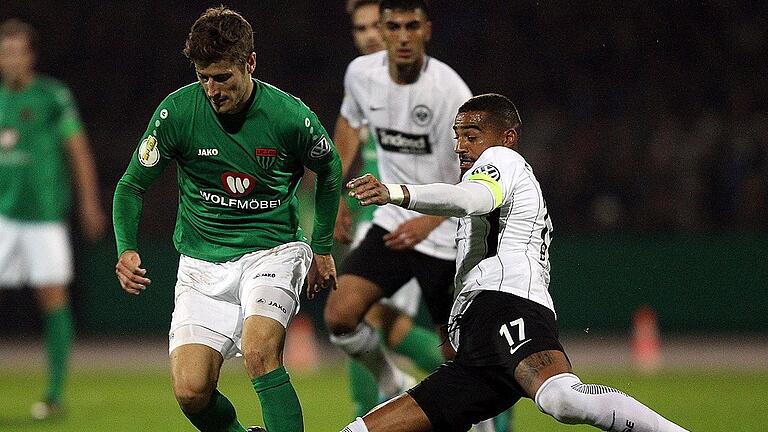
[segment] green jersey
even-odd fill
[[[84,130],[70,92],[64,84],[47,77],[36,77],[30,84],[18,91],[0,83],[0,214],[13,219],[34,222],[61,221],[66,218],[70,203],[70,190],[68,162],[64,144],[73,136]]]
[[[341,184],[341,163],[333,144],[314,113],[298,99],[268,84],[254,80],[252,102],[233,126],[231,116],[216,115],[199,82],[190,84],[169,95],[157,108],[115,192],[113,213],[118,253],[137,248],[137,234],[143,194],[171,160],[176,160],[179,191],[177,219],[173,242],[181,254],[212,262],[224,262],[257,250],[266,250],[292,241],[305,240],[299,225],[298,202],[295,193],[306,167],[317,173],[316,210],[311,248],[317,253],[330,253]]]
[[[373,134],[369,133],[367,142],[361,147],[360,151],[361,165],[360,169],[355,177],[361,176],[367,173],[370,173],[379,179],[376,148],[376,142]],[[361,206],[357,200],[345,193],[348,207],[350,210],[354,223],[364,222],[373,220],[373,213],[377,206],[370,205],[368,206]]]

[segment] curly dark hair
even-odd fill
[[[252,27],[241,14],[224,6],[208,8],[194,23],[186,41],[183,53],[194,64],[206,67],[213,63],[225,60],[240,65],[245,64],[248,57],[254,50],[253,33]]]

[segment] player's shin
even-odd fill
[[[253,386],[259,397],[266,429],[270,432],[302,432],[304,429],[301,405],[295,390],[284,367],[280,366],[279,368],[251,380]]]
[[[584,384],[574,374],[564,373],[549,378],[539,388],[535,396],[535,401],[540,410],[567,424],[589,424],[606,431],[621,432],[629,430],[633,432],[686,432],[683,428],[671,422],[633,398],[618,390],[604,385]]]
[[[184,413],[193,425],[202,432],[226,431],[227,432],[245,432],[245,428],[237,421],[235,409],[231,402],[215,388],[207,407],[200,411],[195,413]]]
[[[46,313],[44,319],[44,339],[47,350],[49,371],[48,387],[44,401],[51,403],[58,403],[60,399],[67,371],[73,335],[74,331],[70,307],[66,306],[65,307]]]
[[[332,343],[360,362],[369,369],[377,380],[383,398],[388,399],[400,393],[411,379],[403,372],[399,370],[383,351],[380,344],[380,335],[371,326],[363,322],[352,332],[342,335],[331,335],[330,339]]]

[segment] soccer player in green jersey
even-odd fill
[[[62,393],[74,331],[67,287],[72,278],[73,269],[68,230],[66,222],[70,204],[70,177],[74,180],[79,199],[79,212],[84,234],[90,241],[100,238],[106,226],[106,220],[99,204],[96,170],[85,132],[70,92],[64,84],[35,72],[37,34],[30,25],[14,18],[0,24],[0,140],[0,287],[31,286],[43,314],[44,324],[44,339],[48,356],[48,385],[43,399],[32,406],[32,416],[37,419],[44,419],[61,414]]]
[[[309,299],[320,289],[335,287],[335,265],[330,254],[341,180],[341,163],[333,144],[314,113],[300,100],[268,84],[252,78],[256,63],[252,27],[241,15],[223,6],[206,10],[193,25],[183,50],[194,66],[198,80],[172,93],[159,104],[116,190],[114,200],[114,222],[119,259],[115,269],[124,291],[138,295],[151,283],[138,251],[137,234],[144,192],[171,160],[176,160],[180,202],[173,242],[181,255],[175,292],[175,305],[168,339],[174,393],[184,414],[200,431],[244,431],[229,400],[216,389],[222,361],[241,352],[252,384],[260,400],[266,429],[270,432],[303,432],[301,405],[281,361],[287,325],[299,309],[299,295],[306,277]],[[311,249],[298,226],[298,202],[295,193],[306,166],[317,174],[315,219]]]

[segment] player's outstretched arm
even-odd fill
[[[359,200],[361,205],[384,205],[390,203],[425,214],[440,216],[450,216],[459,217],[486,214],[493,210],[501,204],[488,187],[478,182],[466,181],[453,185],[438,183],[423,185],[384,184],[369,173],[364,176],[354,179],[347,184],[350,196]]]
[[[139,295],[152,281],[145,277],[147,270],[141,267],[141,259],[137,251],[131,250],[127,250],[121,254],[115,267],[117,276],[123,290],[130,294]]]

